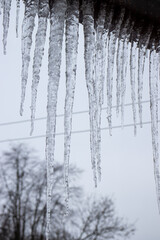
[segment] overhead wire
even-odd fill
[[[14,142],[19,141],[32,140],[40,138],[44,138],[47,136],[45,135],[38,135],[36,136],[32,136],[19,138],[15,138],[0,140],[0,143]],[[113,126],[112,129],[116,129],[121,128],[131,127],[135,125],[133,124],[126,124],[124,125],[123,126],[123,127],[120,125]],[[82,130],[72,131],[72,134],[75,134],[86,133],[90,132],[90,129],[86,129]],[[60,136],[64,135],[64,132],[60,132],[55,134],[56,136]],[[151,121],[147,121],[142,123],[144,124],[142,125],[146,125],[151,124]],[[102,130],[101,131],[105,130],[109,130],[109,128],[108,127],[104,127],[100,129]],[[138,126],[141,124],[139,123],[135,124]],[[160,120],[157,122],[160,123]]]
[[[30,119],[26,119],[26,120],[13,121],[9,122],[4,122],[0,123],[0,127],[3,126],[15,125],[20,124],[27,123],[31,121]],[[84,111],[79,111],[73,112],[73,116],[74,115],[84,114],[90,112],[87,110],[82,110]],[[35,121],[47,120],[46,119],[46,117],[38,117],[40,118],[36,118]],[[64,114],[57,114],[57,118],[62,117],[64,117]],[[142,101],[142,104],[148,103],[151,101],[149,100],[144,100],[146,101]],[[125,107],[132,106],[132,103],[129,103],[124,105]],[[102,109],[103,111],[108,109],[106,108],[108,107],[103,107]],[[112,109],[116,108],[116,105],[115,105],[111,107],[114,108]],[[157,100],[160,101],[160,98]],[[138,104],[138,102],[135,103]]]
[[[0,143],[4,143],[11,142],[20,141],[31,140],[40,138],[44,138],[46,137],[45,133],[44,135],[30,136],[26,137],[14,138],[8,139],[4,139],[0,140]],[[0,126],[16,125],[18,124],[30,122],[30,119],[25,119],[27,120],[22,120],[18,121],[8,122],[0,123]],[[134,124],[127,124],[123,125],[117,125],[112,127],[112,129],[114,129],[130,127],[134,126]],[[86,129],[82,130],[78,130],[72,131],[72,135],[73,134],[87,133],[90,132],[90,129]],[[79,111],[73,112],[73,115],[75,115],[87,113],[90,112],[87,110],[82,110],[84,111]],[[45,120],[47,118],[45,117],[39,117],[41,118],[36,118],[35,121]],[[55,134],[56,136],[60,136],[64,135],[64,132],[59,132]],[[145,125],[151,124],[151,121],[146,121],[141,124]],[[149,100],[144,100],[146,101],[142,101],[142,104],[148,103],[151,101]],[[128,103],[124,105],[125,107],[130,106],[132,106],[132,103]],[[101,131],[110,129],[107,127],[103,127],[102,129],[101,127]],[[63,114],[58,114],[57,117],[62,117],[65,115]],[[108,108],[104,107],[103,106],[102,110],[106,110]],[[115,105],[111,107],[114,108],[116,108],[116,105]],[[138,125],[136,126],[140,125],[140,123],[135,124]],[[160,101],[160,98],[157,100]],[[160,121],[159,119],[158,124]],[[138,102],[135,103],[138,104]]]

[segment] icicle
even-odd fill
[[[106,67],[108,64],[108,53],[109,37],[109,33],[112,23],[114,12],[113,6],[111,2],[107,7],[108,8],[104,7],[106,8],[106,13],[104,27],[104,31],[102,37],[103,41],[102,39],[103,49],[103,53],[102,60],[103,58],[102,67],[103,68],[105,72],[103,72],[104,78],[104,80],[108,78],[106,76],[107,74]],[[102,104],[104,100],[104,87],[103,85],[102,94]],[[107,59],[106,57],[107,55]]]
[[[143,84],[143,71],[145,60],[145,55],[146,51],[145,47],[140,47],[138,53],[138,101],[139,113],[140,123],[140,127],[142,127],[142,100]]]
[[[129,57],[128,53],[129,45],[129,41],[130,37],[134,24],[134,23],[130,18],[130,13],[129,15],[125,21],[124,24],[123,30],[121,34],[122,39],[123,43],[122,57],[122,61],[121,78],[121,88],[120,92],[121,98],[121,125],[123,129],[124,121],[124,109],[125,99],[126,87],[127,73]]]
[[[131,90],[132,108],[133,113],[134,129],[134,135],[136,135],[137,128],[137,124],[136,107],[136,91],[135,87],[136,75],[137,71],[136,67],[138,59],[137,58],[137,49],[139,45],[142,31],[144,24],[144,19],[140,19],[142,20],[137,20],[134,25],[133,30],[131,36],[131,42],[130,59],[130,76]]]
[[[38,6],[38,0],[32,1],[34,0],[26,0],[25,3],[25,11],[24,18],[22,26],[22,70],[21,74],[22,80],[21,92],[21,96],[20,115],[24,114],[23,113],[23,103],[24,105],[26,87],[28,76],[28,71],[30,59],[30,52],[32,44],[32,35],[35,23],[35,17],[37,12]]]
[[[96,56],[95,75],[95,84],[96,102],[96,106],[97,118],[96,116],[97,124],[97,139],[96,148],[97,166],[99,182],[101,179],[101,115],[103,100],[103,91],[105,76],[105,63],[106,53],[105,55],[106,47],[106,34],[102,31],[104,31],[104,27],[106,11],[106,4],[101,4],[100,9],[100,10],[97,22],[96,37]]]
[[[148,30],[145,35],[143,33],[142,42],[139,48],[138,55],[138,101],[139,113],[140,123],[140,127],[142,127],[142,101],[143,85],[143,75],[145,63],[147,49],[149,41],[152,31],[153,27],[151,26],[149,26]]]
[[[123,57],[122,55],[123,60],[122,61],[123,67],[121,79],[121,88],[120,92],[121,98],[121,125],[123,129],[124,121],[124,108],[125,100],[126,84],[127,69],[128,63],[128,40],[125,40],[123,43]]]
[[[96,114],[96,104],[95,83],[95,36],[94,21],[94,17],[93,2],[90,0],[86,0],[85,2],[84,0],[83,11],[83,21],[84,29],[85,49],[84,57],[85,59],[85,68],[86,82],[88,91],[89,103],[89,107],[90,127],[90,137],[91,157],[92,167],[93,171],[94,179],[95,186],[97,186],[97,177],[96,170],[97,172],[96,159],[96,149],[97,135]]]
[[[151,119],[152,139],[153,153],[154,171],[156,186],[157,196],[157,198],[159,210],[160,213],[160,181],[159,162],[159,143],[158,124],[158,72],[159,62],[158,55],[155,50],[151,50],[150,55],[149,74],[149,81],[150,97],[150,101]]]
[[[49,1],[47,0],[40,0],[39,5],[39,11],[38,26],[35,43],[35,47],[33,65],[33,72],[32,87],[32,91],[31,110],[31,132],[30,134],[32,135],[34,128],[35,113],[36,109],[37,90],[39,82],[40,76],[40,72],[42,61],[42,60],[44,53],[44,47],[46,38],[47,26],[47,22],[49,11]]]
[[[103,54],[102,59],[103,59],[102,66],[103,64],[102,68],[104,77],[104,80],[106,80],[106,73],[107,75],[106,67],[108,62],[106,56],[108,56],[108,47],[109,35],[109,31],[112,24],[112,21],[114,13],[113,6],[107,6],[107,9],[105,6],[106,14],[105,19],[104,28],[102,36],[102,43],[103,47],[102,45],[103,51],[102,49]],[[104,101],[104,87],[103,85],[102,94],[102,104]]]
[[[136,136],[136,127],[137,129],[136,124],[137,124],[136,119],[136,103],[135,86],[135,82],[136,66],[136,55],[137,43],[135,42],[133,42],[131,47],[130,60],[130,76],[131,86],[131,90],[132,106],[133,113],[134,127],[134,133]]]
[[[111,33],[109,37],[108,48],[108,59],[107,76],[107,115],[109,127],[109,132],[111,136],[112,134],[112,96],[113,80],[114,62],[115,53],[116,47],[116,42],[117,38],[116,38],[115,34]]]
[[[7,39],[9,26],[10,16],[11,4],[12,0],[3,0],[3,51],[5,56],[6,54]]]
[[[47,116],[47,121],[46,144],[46,148],[47,170],[47,220],[46,239],[49,240],[50,226],[50,218],[51,200],[53,180],[54,155],[55,145],[56,116],[57,98],[60,76],[61,57],[62,53],[62,46],[64,31],[64,24],[66,8],[66,0],[55,0],[51,6],[50,27],[49,53],[49,57],[48,72],[49,76],[48,89],[48,93]]]
[[[106,71],[107,59],[106,55],[107,57],[107,49],[108,43],[107,45],[108,40],[108,36],[106,30],[104,29],[102,36],[102,75],[103,77],[102,82],[103,80],[102,85],[103,83],[101,95],[103,96],[101,96],[102,100],[102,106],[104,102],[104,86],[106,78]]]
[[[18,33],[19,23],[19,19],[20,5],[20,0],[17,0],[17,4],[16,13],[16,36],[18,39]]]
[[[108,120],[109,130],[110,135],[112,135],[112,92],[113,84],[114,66],[114,62],[116,47],[116,42],[119,35],[121,25],[124,17],[125,11],[125,9],[122,9],[121,11],[119,20],[117,21],[115,29],[110,33],[108,45],[108,58],[107,75],[107,116]]]
[[[120,98],[121,94],[121,86],[122,78],[125,76],[122,76],[122,71],[124,70],[122,70],[124,66],[123,59],[123,40],[122,42],[119,38],[118,44],[117,55],[117,60],[116,58],[117,64],[117,84],[116,88],[117,104],[116,108],[117,116],[119,115]]]
[[[67,13],[66,26],[66,91],[65,106],[64,127],[64,177],[66,193],[66,215],[68,215],[69,208],[68,204],[69,204],[69,171],[69,166],[70,150],[71,140],[72,120],[72,116],[74,97],[75,88],[76,80],[77,57],[78,46],[79,30],[79,0],[75,0],[74,2],[70,3],[68,3]]]
[[[128,51],[128,48],[128,28],[132,27],[131,26],[130,20],[130,16],[128,12],[126,12],[124,17],[119,35],[118,47],[117,52],[117,60],[116,58],[117,64],[117,87],[116,91],[117,101],[117,108],[116,106],[117,117],[119,114],[119,109],[120,105],[124,104],[125,89],[126,79],[127,61],[127,54],[126,47]]]

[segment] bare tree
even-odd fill
[[[0,177],[1,183],[0,193],[1,197],[0,204],[0,239],[7,240],[45,240],[46,218],[46,172],[45,161],[42,161],[34,156],[34,151],[21,144],[11,148],[11,150],[4,152],[1,158],[1,173]],[[81,172],[75,167],[70,167],[71,184],[70,191],[70,211],[68,216],[64,217],[65,208],[63,178],[63,166],[60,164],[55,164],[54,175],[54,179],[52,199],[51,226],[51,240],[97,240],[112,239],[118,236],[127,238],[134,233],[134,226],[126,224],[123,219],[116,217],[114,205],[112,200],[106,197],[96,201],[86,200],[85,201],[82,192],[82,188],[74,185]]]
[[[15,240],[34,240],[38,239],[45,240],[46,219],[46,170],[45,161],[42,161],[34,156],[34,150],[28,149],[25,145],[21,144],[20,145],[12,147],[10,151],[4,152],[1,158],[1,187],[0,216],[1,214],[0,223],[0,239]],[[60,164],[55,164],[54,171],[54,179],[52,199],[52,220],[53,218],[52,226],[53,230],[52,238],[58,239],[57,236],[66,234],[66,230],[64,230],[63,222],[65,207],[63,177],[63,166]],[[70,212],[69,219],[74,218],[77,199],[81,194],[82,189],[71,184],[70,190],[70,194],[72,205]],[[73,182],[77,177],[82,172],[75,167],[71,167],[70,172]]]
[[[77,230],[78,234],[76,240],[93,240],[120,239],[129,239],[130,236],[134,234],[135,230],[135,228],[134,224],[128,224],[124,219],[117,216],[116,215],[115,208],[113,200],[107,197],[101,197],[99,200],[91,198],[88,198],[84,205],[83,205],[79,211],[79,224]]]

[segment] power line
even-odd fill
[[[16,121],[8,122],[0,123],[0,127],[3,126],[15,125],[20,124],[31,122],[31,119],[28,119],[24,120]],[[84,114],[90,112],[87,110],[83,110],[85,111],[79,111],[73,112],[73,116],[74,115]],[[45,117],[39,117],[41,118],[36,118],[35,121],[39,121],[44,120],[47,118]],[[151,102],[149,101],[151,100],[148,100],[140,102],[143,104]],[[132,103],[129,103],[124,105],[125,107],[132,106]],[[57,117],[64,117],[64,114],[58,114]],[[103,107],[102,110],[107,110],[107,107]],[[112,106],[113,109],[117,107],[115,104],[114,106]],[[160,98],[157,100],[160,101]],[[138,102],[135,103],[138,104]]]
[[[13,142],[18,141],[31,140],[40,138],[44,138],[47,136],[45,135],[37,135],[39,136],[26,137],[20,138],[16,138],[8,139],[0,140],[0,144],[1,143]],[[135,126],[134,125],[134,124],[126,124],[124,125],[123,126],[123,127],[121,125],[113,126],[112,129],[124,128],[129,127]],[[86,133],[90,132],[90,129],[84,129],[86,130],[82,130],[72,131],[72,134],[75,134]],[[56,136],[60,136],[64,135],[64,132],[60,132],[55,134]],[[142,125],[146,125],[151,124],[151,121],[147,121],[142,123],[144,124]],[[101,128],[101,131],[110,129],[107,127],[103,127],[105,128]],[[136,124],[138,126],[141,124],[139,123]],[[160,120],[157,122],[160,123]]]

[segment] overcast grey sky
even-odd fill
[[[121,128],[113,130],[113,136],[110,137],[108,131],[102,131],[102,180],[97,189],[94,188],[90,157],[89,133],[74,134],[72,137],[71,156],[71,163],[76,163],[77,166],[85,170],[81,182],[86,192],[98,195],[106,195],[113,196],[119,214],[125,217],[130,221],[136,221],[137,230],[136,235],[131,238],[133,240],[160,240],[160,218],[157,205],[153,170],[150,125],[145,125],[142,130],[138,127],[137,135],[135,138],[133,132],[133,127],[126,128],[121,131]],[[30,71],[25,104],[25,109],[23,118],[19,116],[20,97],[21,78],[20,80],[21,68],[21,53],[20,49],[21,43],[20,38],[16,40],[15,25],[15,2],[13,0],[10,26],[8,39],[7,56],[3,56],[2,44],[0,48],[0,123],[21,120],[30,118],[30,102],[32,63],[31,61]],[[88,104],[87,93],[84,74],[83,45],[82,25],[80,28],[80,37],[77,76],[77,81],[75,97],[74,111],[88,110]],[[47,82],[48,81],[47,68],[47,52],[48,40],[47,38],[45,53],[41,75],[41,79],[38,92],[37,107],[37,117],[41,117],[46,116]],[[11,138],[24,137],[28,137],[30,130],[30,123],[0,127],[0,140]],[[63,113],[65,93],[65,60],[63,55],[61,81],[59,90],[58,109],[58,113]],[[73,130],[89,129],[88,114],[76,115],[73,118]],[[42,159],[45,155],[45,138],[26,141],[26,143],[37,150]],[[63,136],[56,136],[56,160],[63,163]],[[38,135],[45,134],[46,124],[46,120],[37,122],[36,121],[34,135]],[[145,69],[145,79],[144,100],[148,100],[148,60]],[[132,123],[132,112],[131,107],[125,107],[125,124]],[[144,104],[143,108],[144,112],[143,117],[143,121],[150,121],[149,104]],[[57,118],[57,132],[63,132],[63,118]],[[129,79],[128,80],[126,103],[131,103]],[[102,127],[107,126],[106,112],[103,110],[102,121]],[[120,118],[116,119],[115,108],[114,110],[113,125],[120,125]],[[10,143],[4,143],[0,145],[0,151],[7,149]],[[22,9],[20,19],[20,30],[22,21],[23,11]],[[2,27],[0,29],[0,41],[2,42]],[[0,26],[2,26],[2,16],[0,18]],[[106,100],[104,105],[106,106]]]

